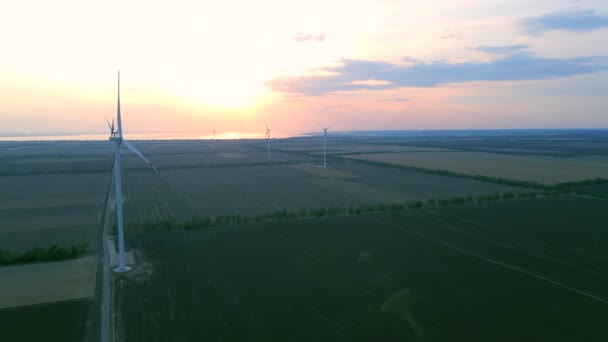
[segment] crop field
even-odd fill
[[[490,151],[505,154],[539,155],[579,156],[608,156],[608,131],[604,129],[596,130],[543,130],[511,131],[507,130],[489,131],[438,131],[416,132],[399,136],[393,136],[377,137],[365,140],[367,143],[374,144],[401,145],[475,151]]]
[[[91,310],[94,310],[93,299],[96,281],[97,261],[95,257],[91,256],[67,261],[0,267],[0,294],[0,341],[75,341],[92,340],[86,335],[95,333],[89,328],[96,325],[92,320]]]
[[[0,309],[0,340],[5,341],[37,341],[60,342],[69,342],[92,341],[89,335],[93,333],[87,330],[87,327],[93,323],[89,321],[89,315],[94,303],[90,300],[75,300],[70,301],[4,309]]]
[[[145,156],[160,170],[183,168],[223,166],[229,165],[238,166],[250,164],[273,163],[273,162],[307,160],[313,159],[306,156],[301,156],[276,152],[272,152],[270,161],[267,157],[267,151],[252,150],[251,151],[227,152],[185,153],[150,155]],[[142,169],[146,167],[146,164],[140,160],[137,156],[123,152],[122,159],[124,168],[137,168]]]
[[[102,173],[19,175],[21,176],[0,176],[0,239],[0,248],[14,252],[22,252],[35,247],[47,247],[54,244],[61,245],[79,245],[85,243],[91,251],[97,248],[95,241],[103,205],[110,178],[109,173]]]
[[[110,168],[112,160],[106,154],[112,150],[109,144],[97,142],[0,143],[0,238],[0,249],[19,254],[36,247],[47,248],[52,245],[67,246],[86,245],[90,252],[96,252],[100,219],[110,179]],[[90,328],[97,323],[92,321],[96,308],[93,302],[97,272],[97,260],[95,256],[87,256],[73,260],[6,266],[0,268],[0,341],[89,341],[96,335]]]
[[[112,276],[117,337],[130,341],[213,340],[235,341],[388,340],[487,340],[608,340],[602,317],[608,316],[608,233],[603,222],[608,201],[599,198],[608,192],[602,180],[583,182],[564,188],[587,195],[550,197],[567,191],[539,192],[536,199],[519,199],[518,193],[532,189],[357,162],[355,158],[419,167],[539,182],[547,184],[607,176],[608,172],[608,136],[570,134],[551,136],[446,136],[434,133],[426,137],[329,137],[327,169],[322,168],[322,138],[272,139],[272,159],[267,159],[266,140],[132,140],[132,144],[160,169],[154,173],[136,156],[122,149],[124,211],[129,255],[138,260],[134,272]],[[99,229],[110,184],[113,148],[109,141],[0,142],[0,249],[19,254],[36,247],[87,245],[89,254],[74,260],[0,267],[0,341],[27,340],[74,341],[96,339],[99,310],[97,299]],[[308,209],[365,206],[425,200],[423,209],[301,219],[143,234],[145,223],[188,222],[194,217],[251,216]],[[427,200],[497,194],[499,202],[449,202],[433,209]]]
[[[605,318],[608,314],[608,252],[608,232],[602,223],[607,201],[576,197],[560,197],[546,199],[524,200],[460,207],[450,207],[390,213],[301,220],[236,226],[222,229],[133,235],[128,240],[129,248],[139,251],[142,260],[137,271],[115,279],[118,337],[127,341],[219,340],[228,341],[303,341],[320,340],[343,341],[447,340],[538,341],[606,340]]]
[[[608,183],[603,183],[605,184],[598,184],[583,186],[576,188],[579,189],[589,191],[600,194],[604,195],[608,195]]]
[[[32,142],[22,143],[19,149],[13,149],[18,146],[8,147],[0,142],[0,176],[7,175],[51,174],[72,173],[102,173],[111,171],[113,160],[113,145],[109,142],[93,142],[87,143],[69,142],[59,143],[49,142],[48,146]],[[270,163],[280,161],[309,161],[314,159],[305,155],[296,155],[272,151],[272,159],[268,160],[265,148],[256,147],[249,143],[240,142],[236,143],[221,142],[212,147],[208,142],[186,141],[171,141],[167,142],[151,141],[133,141],[133,145],[160,169],[185,168],[232,164]],[[123,147],[122,152],[122,168],[131,168],[142,169],[147,166],[136,156]]]
[[[97,261],[94,256],[90,256],[72,260],[22,265],[13,265],[0,268],[0,276],[3,280],[0,286],[0,291],[3,295],[0,299],[0,309],[6,308],[80,299],[91,299],[94,293],[96,277]]]
[[[327,153],[361,153],[384,152],[405,152],[424,151],[428,152],[443,151],[451,151],[451,149],[442,148],[424,147],[400,145],[380,144],[382,143],[373,144],[369,144],[365,142],[350,142],[340,139],[328,138],[327,143]],[[281,151],[317,154],[322,154],[323,150],[323,139],[320,137],[313,137],[309,138],[304,138],[288,140],[282,140],[273,144],[273,146]],[[375,142],[372,138],[370,141]]]
[[[170,170],[157,172],[124,172],[125,222],[143,222],[165,219],[180,221],[190,220],[193,216],[246,215],[264,214],[280,210],[292,210],[357,205],[391,201],[467,195],[474,195],[509,191],[518,192],[519,188],[463,179],[453,178],[344,162],[336,162],[329,170],[307,164],[243,167]]]
[[[608,174],[608,157],[602,156],[565,158],[541,156],[527,156],[494,154],[481,152],[461,152],[427,153],[399,153],[359,155],[349,156],[348,158],[440,170],[447,170],[460,173],[538,182],[546,184],[553,184],[584,179],[602,177]]]

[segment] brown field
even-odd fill
[[[440,170],[446,170],[461,173],[530,181],[549,184],[601,177],[605,177],[608,173],[608,158],[600,156],[565,158],[542,156],[523,156],[494,154],[481,152],[462,152],[428,153],[399,153],[356,155],[347,158],[366,160],[401,165]]]
[[[0,309],[21,306],[38,304],[93,297],[95,288],[97,263],[95,256],[91,256],[74,260],[24,265],[8,266],[0,268],[0,294]]]
[[[356,178],[360,176],[354,174],[339,170],[331,168],[324,168],[316,165],[308,164],[296,164],[292,165],[285,166],[287,167],[312,174],[318,176],[324,177],[332,179],[341,179]]]

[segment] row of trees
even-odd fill
[[[237,167],[255,166],[284,165],[295,164],[300,163],[300,160],[287,160],[281,161],[240,163],[206,164],[180,165],[163,167],[164,170],[170,169],[174,170],[179,169],[216,168]],[[34,175],[59,174],[70,174],[93,173],[102,173],[110,171],[110,166],[103,168],[89,168],[81,169],[59,170],[35,170],[23,172],[0,172],[0,176],[11,176]],[[143,167],[133,167],[129,168],[123,168],[123,171],[134,172],[148,171]]]
[[[357,162],[376,166],[387,167],[417,172],[451,177],[472,179],[476,180],[489,182],[497,184],[514,186],[542,190],[544,194],[548,196],[573,193],[598,197],[608,198],[608,194],[604,192],[595,190],[588,188],[584,188],[594,185],[608,184],[608,179],[604,178],[587,179],[582,181],[566,182],[553,185],[549,185],[541,184],[536,182],[478,175],[464,174],[446,170],[441,170],[429,169],[411,166],[399,165],[381,162],[365,160],[354,160],[348,159]],[[340,159],[341,156],[333,155],[332,158]]]
[[[365,204],[357,206],[323,208],[307,209],[301,209],[296,211],[280,210],[271,213],[259,214],[251,216],[235,215],[225,215],[214,217],[194,217],[190,220],[185,222],[179,222],[173,219],[168,219],[138,223],[129,223],[127,229],[132,232],[141,232],[175,230],[203,229],[229,225],[292,220],[302,218],[315,218],[346,215],[355,215],[380,212],[389,212],[446,206],[456,206],[477,203],[485,203],[505,200],[535,198],[541,194],[533,191],[516,193],[511,192],[488,194],[490,195],[467,196],[438,199],[432,198],[425,201],[410,201],[390,203]]]
[[[349,159],[347,160],[375,166],[394,168],[397,169],[412,171],[429,174],[459,178],[463,178],[489,182],[497,184],[524,187],[536,189],[544,189],[552,187],[550,186],[535,182],[522,180],[516,180],[504,178],[479,175],[474,175],[459,173],[447,170],[429,169],[411,166],[393,164],[375,161],[356,159],[357,160]],[[339,159],[343,159],[341,156],[331,156],[334,158]]]
[[[88,249],[86,244],[76,246],[61,246],[53,245],[47,248],[36,247],[24,253],[18,254],[0,249],[0,265],[6,265],[28,263],[48,261],[56,261],[74,259],[87,253]]]

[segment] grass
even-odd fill
[[[552,184],[570,181],[574,181],[601,176],[608,172],[608,157],[589,157],[567,158],[511,155],[486,153],[482,152],[459,152],[423,153],[405,153],[375,154],[350,156],[347,158],[389,164],[393,164],[435,170],[446,170],[457,174],[480,175],[490,178],[507,179],[533,183]]]

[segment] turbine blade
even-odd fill
[[[112,126],[107,118],[106,116],[105,119],[109,128],[111,132],[112,134],[113,132],[113,124]]]
[[[121,119],[120,100],[120,70],[118,70],[118,95],[117,110],[117,114],[118,132],[120,137],[122,137],[122,130]]]
[[[122,145],[123,143],[125,147],[138,156],[151,167],[154,171],[158,171],[156,167],[147,159],[132,145],[127,141],[123,139],[122,140]]]

